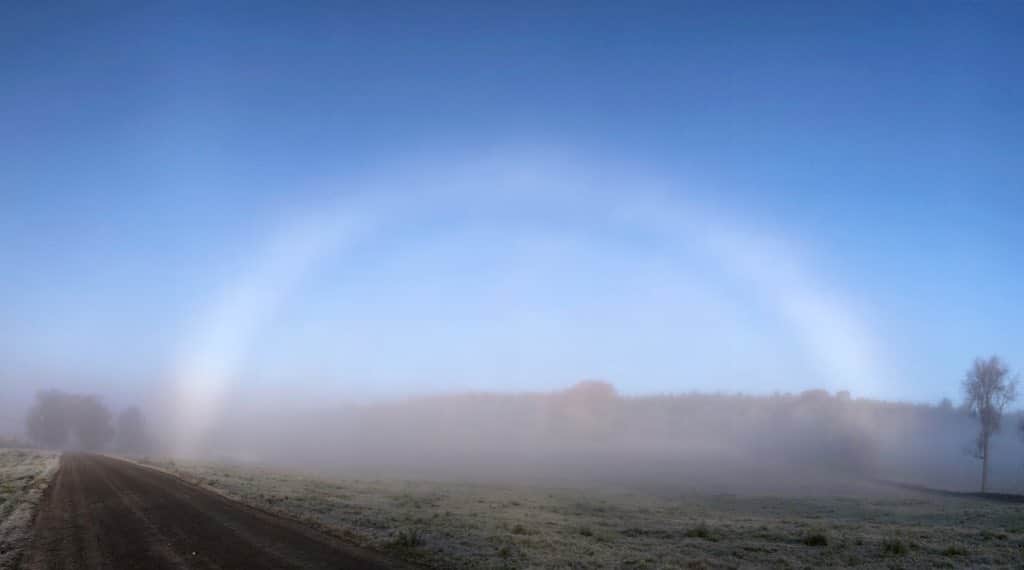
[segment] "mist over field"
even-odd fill
[[[503,152],[468,155],[442,168],[436,160],[405,162],[399,174],[383,174],[361,183],[369,192],[291,217],[248,250],[236,267],[178,326],[177,350],[164,349],[165,361],[127,358],[136,368],[103,374],[28,363],[10,367],[0,433],[24,435],[38,391],[57,387],[52,413],[33,411],[37,418],[67,415],[65,434],[48,440],[35,433],[28,438],[47,447],[120,451],[138,455],[235,461],[338,475],[457,481],[625,486],[666,492],[828,494],[885,492],[879,481],[965,491],[979,487],[978,419],[961,406],[962,363],[942,354],[920,370],[908,365],[912,355],[895,352],[891,317],[865,308],[856,288],[838,279],[812,247],[731,210],[666,196],[661,182],[628,168],[556,153]],[[991,441],[989,491],[1024,492],[1024,444],[1012,406]],[[935,404],[899,403],[900,394],[928,395]],[[922,380],[923,370],[942,375],[937,388]],[[574,381],[589,370],[610,381]],[[420,237],[409,243],[395,241],[409,231]],[[956,397],[940,406],[939,395]]]
[[[188,453],[180,453],[178,411],[155,397],[143,398],[145,441],[127,449],[114,417],[132,403],[121,394],[97,400],[110,408],[110,435],[99,448],[141,456],[214,460],[257,466],[273,466],[336,476],[525,484],[608,485],[659,492],[682,492],[808,495],[885,493],[877,483],[886,482],[962,491],[977,490],[980,464],[974,450],[979,421],[958,403],[912,404],[857,397],[847,391],[807,390],[802,392],[749,395],[729,392],[623,395],[610,382],[586,380],[559,390],[510,392],[466,391],[387,398],[360,403],[339,400],[316,403],[300,393],[280,398],[276,405],[238,385]],[[1024,440],[1018,430],[1024,415],[1010,410],[993,438],[989,491],[1024,493]],[[27,443],[26,420],[33,398],[27,397],[6,401],[1,433]],[[61,447],[81,448],[73,433]]]
[[[769,396],[702,394],[621,396],[608,383],[588,381],[557,392],[503,394],[482,392],[405,398],[370,404],[278,409],[228,408],[194,457],[290,468],[330,475],[454,481],[578,485],[613,485],[652,491],[766,494],[870,494],[885,491],[874,484],[880,480],[953,490],[975,491],[979,480],[979,461],[970,454],[977,430],[976,420],[952,406],[914,405],[853,398],[847,393],[832,394],[819,390]],[[1012,428],[994,437],[990,491],[1024,492],[1024,444]],[[1016,425],[1019,415],[1011,414],[1005,422]]]

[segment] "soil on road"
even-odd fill
[[[45,492],[34,522],[32,539],[20,562],[23,569],[114,568],[118,569],[213,568],[263,569],[292,568],[349,568],[356,569],[391,568],[402,565],[331,537],[299,523],[247,507],[158,471],[108,457],[83,454],[65,454],[54,480]]]

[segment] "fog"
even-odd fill
[[[878,493],[878,480],[973,492],[978,487],[980,462],[968,453],[977,434],[977,421],[954,407],[881,402],[819,391],[765,396],[694,394],[629,397],[618,395],[609,383],[588,381],[558,392],[509,394],[473,393],[411,398],[373,404],[279,411],[230,410],[203,445],[202,457],[290,467],[345,476],[566,484],[602,484],[682,492],[757,493]],[[994,440],[990,490],[1024,492],[1024,445],[1015,430],[1019,417],[1014,413],[1005,420],[1008,425]]]
[[[892,483],[971,492],[978,490],[981,463],[971,452],[978,430],[978,419],[947,401],[936,405],[886,402],[819,390],[762,396],[694,393],[623,397],[610,382],[587,380],[559,391],[510,393],[475,392],[401,398],[373,403],[266,407],[240,398],[230,403],[189,456],[175,455],[173,412],[152,402],[144,420],[122,410],[101,450],[131,455],[217,461],[297,470],[338,477],[419,479],[462,482],[572,486],[610,486],[647,492],[812,495],[825,494],[858,495],[887,493]],[[1004,428],[993,439],[989,491],[1024,493],[1024,440],[1017,431],[1024,414],[1013,412],[1004,417]],[[82,446],[72,437],[64,447],[77,450]]]
[[[111,429],[99,447],[113,451],[266,464],[346,476],[637,486],[675,491],[812,493],[865,491],[881,480],[965,491],[978,487],[980,463],[968,453],[977,435],[977,420],[955,406],[901,403],[908,394],[917,402],[958,395],[960,372],[974,355],[965,348],[948,354],[935,350],[945,342],[923,337],[905,353],[897,319],[873,309],[808,243],[750,220],[739,206],[726,210],[676,178],[655,179],[633,167],[561,153],[505,150],[456,158],[433,155],[369,176],[324,185],[346,189],[346,198],[324,198],[321,207],[288,212],[236,257],[220,259],[225,275],[214,288],[195,292],[190,312],[172,321],[177,340],[151,345],[123,337],[100,316],[93,322],[103,345],[81,369],[55,352],[51,362],[23,349],[5,367],[0,433],[24,439],[37,391],[59,389],[73,401],[103,402]],[[990,490],[1024,491],[1024,448],[1012,410],[993,441]],[[115,436],[113,421],[137,405],[146,419],[122,418],[125,425],[145,425],[146,435]],[[73,430],[48,445],[81,448]],[[147,296],[146,309],[161,301]]]

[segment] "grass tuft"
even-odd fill
[[[423,545],[425,541],[420,531],[417,529],[411,528],[413,529],[400,529],[395,535],[392,541],[392,545],[403,548],[415,548]]]
[[[942,551],[943,555],[948,557],[957,556],[965,556],[969,553],[966,548],[956,545],[951,545]]]
[[[882,551],[884,555],[899,556],[907,554],[909,550],[908,545],[898,538],[889,538],[882,541]]]
[[[815,532],[805,536],[802,541],[804,545],[815,547],[828,546],[828,538],[826,534],[822,532]]]
[[[987,529],[983,529],[979,534],[980,538],[985,541],[994,540],[1005,540],[1009,537],[1007,534],[1000,532],[994,532]]]
[[[685,536],[689,538],[701,538],[707,540],[714,540],[713,534],[709,526],[703,520],[696,526],[685,531]]]

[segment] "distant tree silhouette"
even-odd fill
[[[592,438],[607,437],[615,429],[614,410],[619,398],[614,386],[608,382],[596,380],[584,380],[561,392],[554,394],[551,410],[551,425],[558,431],[579,437]]]
[[[111,424],[112,414],[101,401],[98,397],[90,395],[84,396],[74,396],[72,403],[72,425],[80,447],[85,450],[92,451],[102,449],[113,440],[114,430]]]
[[[58,390],[45,390],[37,393],[36,401],[29,411],[26,421],[28,435],[37,444],[51,448],[62,448],[68,445],[71,434],[77,447],[86,450],[100,450],[112,440],[114,432],[111,422],[111,414],[98,397],[90,395],[69,394]]]
[[[122,411],[117,417],[117,430],[115,447],[121,451],[132,453],[144,453],[148,447],[148,439],[146,433],[145,420],[139,408],[132,406]]]
[[[990,437],[1000,429],[1003,412],[1007,404],[1016,398],[1016,380],[1009,378],[1009,367],[995,355],[987,359],[977,358],[963,380],[965,399],[964,405],[970,414],[978,419],[980,426],[973,455],[982,460],[982,469],[981,492],[987,492],[990,452]]]
[[[36,401],[29,411],[26,422],[27,431],[28,435],[36,444],[51,448],[61,448],[67,443],[70,430],[68,408],[68,395],[58,390],[42,390],[36,393]]]

